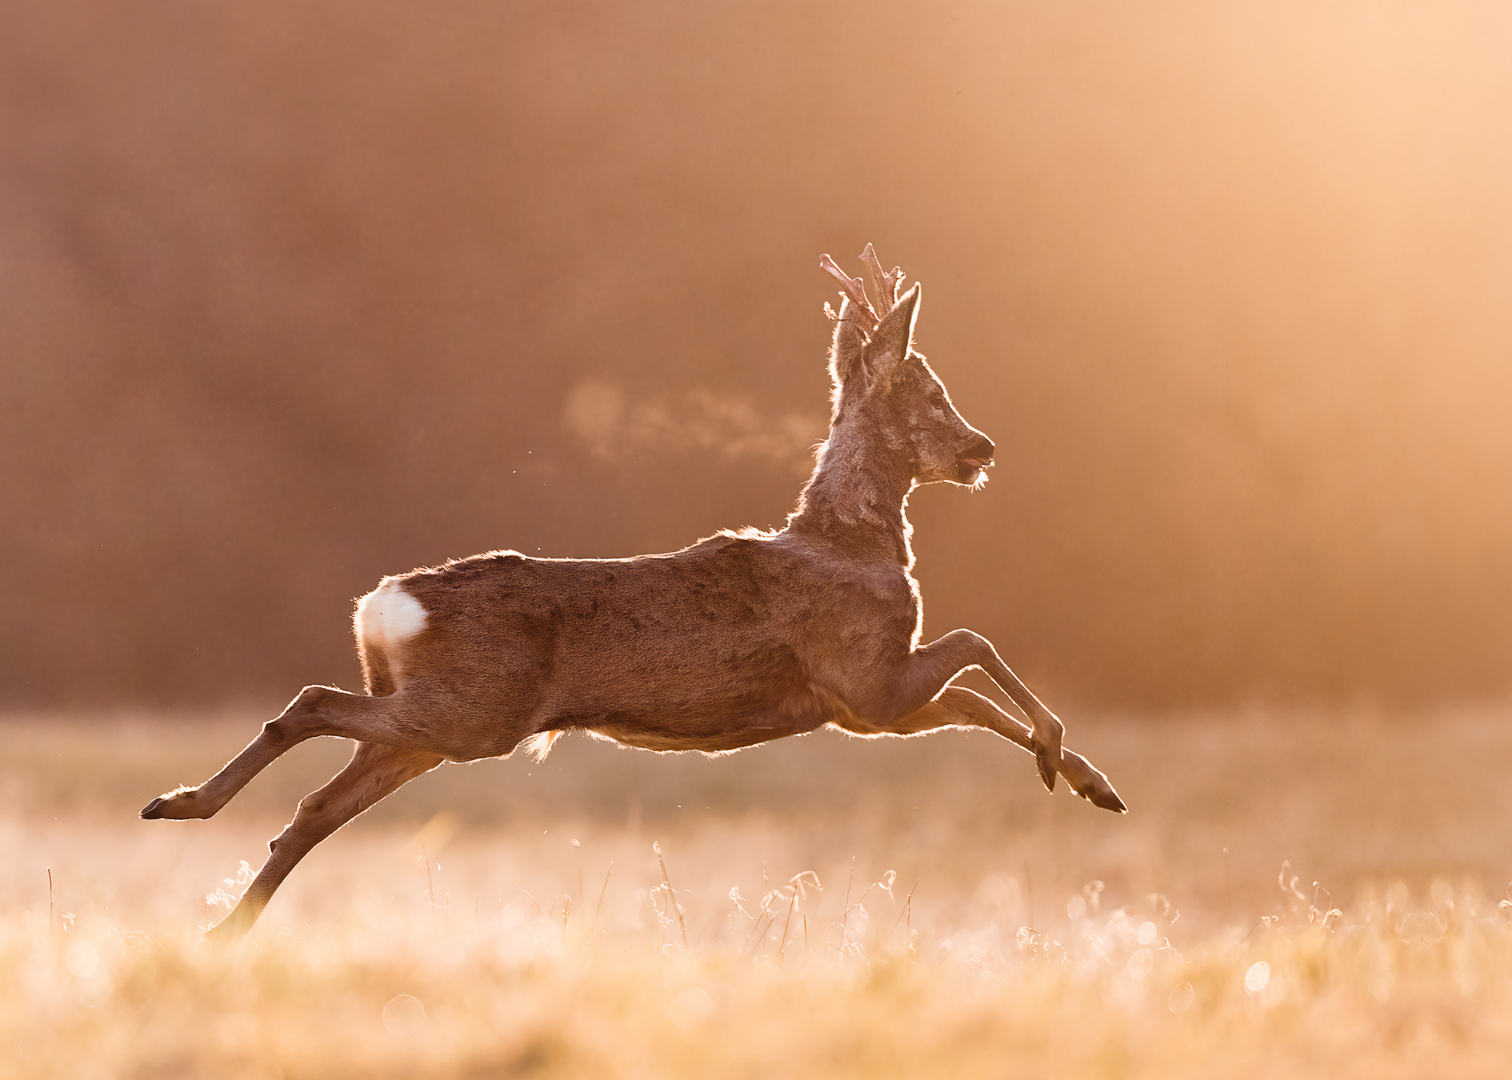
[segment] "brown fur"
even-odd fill
[[[283,878],[316,843],[396,788],[440,763],[506,755],[526,741],[541,754],[561,731],[583,730],[646,750],[721,753],[830,724],[860,735],[909,735],[952,725],[993,729],[1034,753],[1047,789],[1063,774],[1077,793],[1112,811],[1125,809],[1113,788],[1085,759],[1061,747],[1061,724],[1007,668],[987,640],[965,629],[920,646],[921,607],[904,511],[907,495],[918,483],[980,484],[994,447],[956,412],[937,377],[911,345],[921,288],[896,298],[896,276],[883,277],[877,265],[872,288],[888,290],[880,316],[853,298],[841,306],[831,351],[834,396],[830,436],[785,530],[717,534],[678,552],[618,560],[541,560],[502,550],[387,579],[374,595],[398,587],[425,610],[423,630],[369,641],[359,619],[358,642],[367,689],[361,696],[325,686],[307,687],[237,758],[199,788],[168,793],[141,811],[148,818],[208,818],[286,748],[312,736],[335,735],[358,740],[353,759],[326,787],[306,798],[234,912],[214,930],[233,937],[248,930]],[[985,697],[947,684],[972,665],[983,669],[1031,720],[1028,728]]]

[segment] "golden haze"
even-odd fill
[[[357,683],[346,626],[349,602],[383,574],[495,547],[577,557],[672,549],[721,527],[778,525],[794,500],[807,447],[824,434],[822,250],[849,259],[867,239],[927,286],[920,341],[969,419],[1000,446],[991,485],[977,496],[927,489],[912,501],[930,633],[973,625],[1055,702],[1151,708],[1248,699],[1403,702],[1504,690],[1512,641],[1512,305],[1512,92],[1507,9],[1492,3],[824,4],[446,4],[103,5],[67,0],[10,11],[0,43],[0,507],[0,704],[28,706],[282,701],[305,682]]]

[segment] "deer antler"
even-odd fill
[[[845,293],[861,312],[870,317],[873,325],[880,323],[880,318],[868,300],[862,280],[858,278],[851,278],[842,270],[828,254],[823,254],[820,261],[820,268],[835,277],[840,283]]]
[[[884,272],[872,246],[869,242],[860,256],[873,290],[877,294],[879,305],[874,307],[868,297],[863,279],[849,277],[828,254],[821,256],[820,267],[839,281],[845,293],[851,300],[859,313],[871,319],[868,330],[875,327],[897,304],[897,288],[904,275],[899,266]],[[834,314],[826,303],[826,310],[835,318]]]
[[[859,258],[865,266],[873,289],[878,295],[880,304],[881,314],[886,315],[897,305],[897,290],[904,276],[900,267],[895,267],[889,272],[884,271],[872,245],[868,243]]]

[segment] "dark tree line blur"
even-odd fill
[[[1501,692],[1512,679],[1512,66],[1512,15],[1498,3],[1044,0],[761,4],[340,0],[0,3],[0,706],[279,704],[305,682],[358,683],[346,621],[351,600],[384,574],[500,546],[549,555],[617,556],[675,548],[721,527],[782,523],[826,413],[823,251],[850,265],[866,240],[926,286],[920,341],[968,419],[998,441],[1000,461],[983,493],[924,488],[911,502],[929,635],[970,624],[1055,701],[1151,708],[1263,698],[1399,700]]]

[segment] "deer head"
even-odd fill
[[[987,437],[967,423],[955,409],[941,380],[913,347],[914,330],[923,292],[918,282],[899,297],[898,292],[904,275],[899,267],[885,272],[869,242],[860,257],[878,303],[873,303],[862,279],[848,277],[828,255],[821,256],[821,268],[841,282],[844,298],[838,315],[827,303],[824,309],[836,322],[830,367],[835,388],[835,427],[851,417],[873,429],[873,437],[906,454],[916,483],[947,482],[976,487],[985,482],[985,469],[992,464],[994,446]]]

